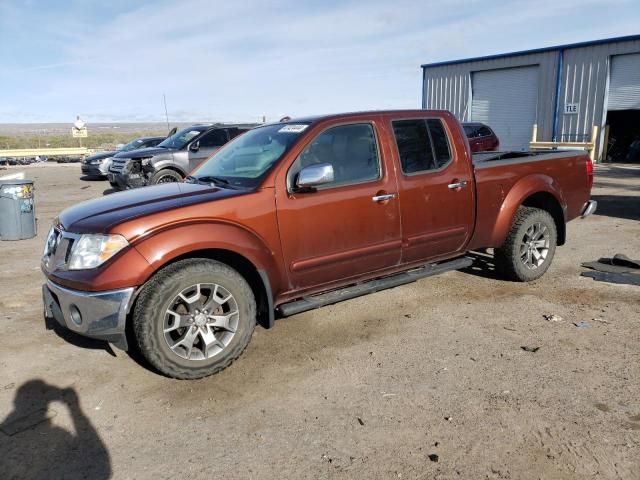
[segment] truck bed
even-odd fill
[[[582,150],[568,150],[566,151],[509,151],[501,152],[497,151],[477,152],[472,155],[472,159],[474,166],[482,168],[487,167],[491,167],[499,165],[511,164],[534,161],[551,160],[568,157],[573,154],[578,155],[583,155],[586,153]]]
[[[505,220],[500,211],[523,204],[534,183],[545,187],[540,190],[553,191],[561,204],[566,222],[579,216],[582,208],[589,197],[590,189],[584,164],[590,160],[585,151],[569,151],[537,152],[525,151],[523,152],[481,152],[473,155],[473,163],[476,183],[477,201],[477,217],[476,228],[469,249],[500,246],[504,240],[503,235],[496,233],[501,230],[499,219]]]

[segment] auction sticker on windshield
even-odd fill
[[[293,124],[291,125],[287,125],[278,130],[278,133],[300,133],[304,131],[308,126],[309,125],[303,124]]]

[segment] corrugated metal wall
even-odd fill
[[[561,84],[559,108],[556,131],[556,141],[584,141],[590,138],[593,125],[604,127],[610,63],[610,56],[640,52],[640,40],[629,40],[574,48],[568,48],[563,51],[563,67],[560,80]],[[468,61],[424,68],[423,84],[423,108],[432,109],[446,109],[452,111],[460,121],[469,121],[471,117],[471,72],[539,64],[540,69],[537,112],[538,141],[554,141],[553,125],[556,106],[557,72],[560,49],[551,51],[483,60]],[[564,114],[564,103],[580,103],[579,113],[575,115]],[[601,134],[599,152],[603,138]]]
[[[443,109],[450,110],[461,121],[471,121],[471,72],[526,66],[539,66],[539,71],[537,117],[539,135],[551,135],[555,93],[557,60],[558,53],[553,51],[534,54],[480,61],[474,61],[426,68],[423,86],[424,109]]]
[[[640,52],[640,40],[636,41],[619,42],[579,48],[568,49],[564,51],[564,66],[561,80],[560,105],[560,112],[558,120],[558,141],[583,141],[590,139],[593,126],[603,127],[605,120],[605,103],[607,95],[610,61],[610,56],[629,53]],[[580,103],[578,115],[564,115],[564,103]]]

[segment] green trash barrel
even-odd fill
[[[0,240],[20,240],[36,237],[36,225],[34,199],[33,191],[34,189],[32,180],[0,180]]]

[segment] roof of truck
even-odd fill
[[[311,124],[329,119],[338,118],[350,118],[371,115],[386,115],[390,114],[407,115],[423,115],[428,112],[447,112],[446,110],[406,109],[404,110],[382,110],[360,111],[326,114],[292,118],[283,122],[273,122],[270,124],[278,124],[283,123],[291,124],[300,123]]]

